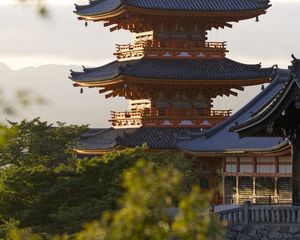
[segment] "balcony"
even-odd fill
[[[170,41],[149,40],[145,41],[137,41],[133,44],[119,45],[118,43],[116,46],[116,52],[115,54],[119,60],[126,59],[137,59],[142,57],[146,55],[152,57],[150,56],[169,57],[183,57],[182,53],[185,53],[184,57],[195,58],[203,57],[204,58],[216,58],[225,57],[225,53],[229,51],[226,50],[226,42],[213,42],[179,41]]]
[[[111,114],[111,120],[109,120],[114,128],[137,128],[142,126],[143,113],[142,111],[132,112],[116,112],[112,111]]]
[[[169,109],[157,109],[154,108],[150,109],[146,109],[142,111],[130,112],[111,112],[111,120],[109,120],[114,128],[137,128],[142,126],[149,127],[193,127],[208,128],[212,127],[228,118],[231,114],[233,110],[207,110],[191,109],[187,110]]]

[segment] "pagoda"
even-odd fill
[[[113,112],[110,121],[113,127],[106,129],[91,129],[81,136],[82,146],[74,150],[80,155],[97,155],[123,148],[140,146],[146,143],[150,149],[159,150],[185,151],[189,156],[195,155],[193,149],[189,154],[188,148],[179,144],[179,140],[188,139],[205,134],[205,130],[217,128],[223,122],[230,118],[231,110],[213,110],[213,99],[218,96],[237,96],[237,91],[242,91],[244,87],[270,82],[274,74],[274,67],[262,68],[260,64],[249,65],[237,62],[226,57],[226,42],[209,42],[207,36],[208,30],[231,27],[233,22],[254,18],[258,19],[260,15],[265,14],[270,5],[268,0],[95,0],[86,5],[80,6],[76,5],[76,13],[79,19],[85,21],[101,22],[112,31],[124,29],[136,34],[135,41],[131,44],[117,44],[115,55],[117,60],[96,68],[83,68],[82,72],[71,71],[70,78],[73,82],[74,87],[85,88],[96,88],[108,98],[113,97],[125,97],[129,102],[129,110],[122,112]],[[217,189],[217,172],[223,165],[225,156],[218,156],[196,155],[193,162],[198,172],[199,184],[202,189]]]
[[[231,110],[213,110],[212,100],[218,96],[237,96],[236,90],[243,90],[245,86],[255,85],[269,82],[274,68],[262,68],[260,64],[250,65],[237,62],[227,58],[226,42],[209,42],[207,38],[207,32],[214,28],[232,27],[231,23],[246,19],[257,18],[260,14],[265,14],[270,5],[268,0],[106,0],[90,0],[90,4],[82,6],[76,5],[76,13],[80,20],[97,22],[101,22],[112,31],[124,29],[137,34],[134,43],[125,45],[117,44],[115,55],[117,60],[97,68],[84,68],[82,72],[71,72],[71,78],[74,82],[75,87],[99,88],[99,93],[106,93],[105,98],[116,97],[123,97],[130,101],[130,110],[122,112],[113,112],[110,120],[113,129],[146,128],[160,129],[165,128],[181,128],[208,129],[223,121],[231,115]]]

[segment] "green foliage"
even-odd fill
[[[124,182],[124,186],[127,190],[120,201],[121,208],[115,212],[106,212],[102,217],[101,221],[92,223],[86,226],[85,230],[76,235],[76,240],[137,240],[144,239],[159,240],[163,239],[202,240],[213,240],[224,239],[223,232],[223,225],[214,216],[209,213],[208,203],[211,195],[201,192],[197,186],[189,193],[182,192],[182,174],[176,168],[169,166],[161,168],[150,162],[143,161],[139,161],[134,168],[125,173]],[[178,212],[175,217],[168,213],[169,208],[176,207],[179,200]]]
[[[19,2],[23,4],[26,3],[34,3],[36,5],[37,9],[38,12],[40,16],[45,17],[49,16],[49,12],[47,7],[46,4],[46,0],[16,0]]]
[[[187,190],[193,179],[193,172],[186,159],[179,155],[163,152],[151,152],[145,147],[114,152],[103,156],[90,159],[76,159],[70,152],[72,144],[76,142],[78,134],[83,128],[64,127],[64,125],[54,128],[36,119],[31,122],[24,121],[16,125],[18,130],[17,134],[11,138],[5,146],[1,156],[7,156],[2,159],[2,164],[12,164],[0,172],[0,218],[3,222],[0,225],[4,227],[6,222],[13,220],[19,222],[19,227],[23,229],[30,228],[33,232],[51,235],[67,233],[71,234],[79,231],[84,223],[100,218],[104,210],[118,208],[117,199],[123,194],[122,175],[140,159],[145,159],[149,161],[153,161],[156,166],[163,167],[171,165],[184,174],[183,190]],[[4,231],[2,238],[8,233]]]
[[[33,232],[27,229],[23,229],[25,230],[14,230],[10,231],[9,238],[9,239],[16,240],[43,240],[43,237],[40,235],[32,233]]]
[[[58,126],[54,127],[46,122],[42,122],[37,118],[31,121],[23,120],[20,124],[11,123],[12,127],[7,129],[15,131],[13,135],[5,139],[5,142],[1,149],[0,158],[0,167],[8,164],[12,164],[16,166],[34,166],[39,165],[52,166],[59,163],[67,161],[71,156],[71,150],[78,142],[80,134],[87,127],[65,126],[65,124],[58,122]]]
[[[216,216],[209,213],[209,204],[211,197],[210,193],[202,193],[198,187],[193,187],[191,193],[184,196],[181,200],[179,206],[180,210],[173,223],[172,227],[179,239],[190,239],[207,240],[211,240],[224,239],[224,226],[216,217]]]

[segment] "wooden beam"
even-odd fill
[[[235,92],[230,90],[230,92],[229,90],[230,94],[234,96],[238,96],[238,93]]]
[[[234,87],[234,89],[241,90],[239,91],[244,91],[244,87]]]
[[[105,92],[109,91],[109,90],[105,88],[106,89],[101,89],[99,90],[99,94],[105,93]]]
[[[112,97],[114,93],[115,92],[111,92],[111,93],[105,95],[105,97],[106,99]]]
[[[120,30],[122,27],[118,25],[115,26],[110,28],[110,32],[117,31],[115,30]]]
[[[229,28],[232,28],[234,26],[232,24],[226,23],[224,25]]]

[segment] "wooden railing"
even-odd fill
[[[270,224],[300,224],[300,207],[286,206],[282,206],[252,205],[246,202],[243,206],[235,209],[223,211],[218,213],[220,220],[225,221],[231,224],[253,224],[251,223],[257,224],[261,223]]]
[[[140,127],[142,124],[143,113],[142,111],[132,112],[116,112],[112,111],[111,114],[111,120],[108,121],[111,122],[113,127]]]
[[[228,117],[232,114],[232,110],[219,110],[199,109],[176,109],[172,108],[158,109],[153,108],[148,112],[144,112],[145,117],[167,117],[165,116],[172,117]]]
[[[163,121],[167,120],[171,120],[175,123],[173,125],[180,124],[180,121],[188,120],[192,120],[195,125],[200,124],[204,121],[209,120],[213,120],[212,123],[214,125],[228,118],[231,114],[231,110],[206,110],[204,109],[200,110],[192,109],[188,110],[170,109],[145,109],[140,111],[126,112],[111,112],[111,119],[109,120],[112,124],[113,127],[139,127],[143,124],[147,125],[148,124],[155,125],[159,126]]]
[[[163,52],[172,50],[193,51],[218,51],[226,52],[226,42],[213,42],[179,41],[170,41],[150,40],[145,41],[137,41],[133,44],[116,44],[116,53],[113,55],[116,55],[118,59],[138,57],[141,57],[145,55],[145,51],[163,51]]]
[[[139,50],[143,49],[147,47],[152,48],[178,48],[189,49],[206,48],[221,49],[225,49],[226,47],[226,42],[206,42],[204,43],[192,41],[166,41],[152,40],[148,40],[146,41],[140,41],[136,42],[133,44],[116,44],[117,53],[129,51]]]

